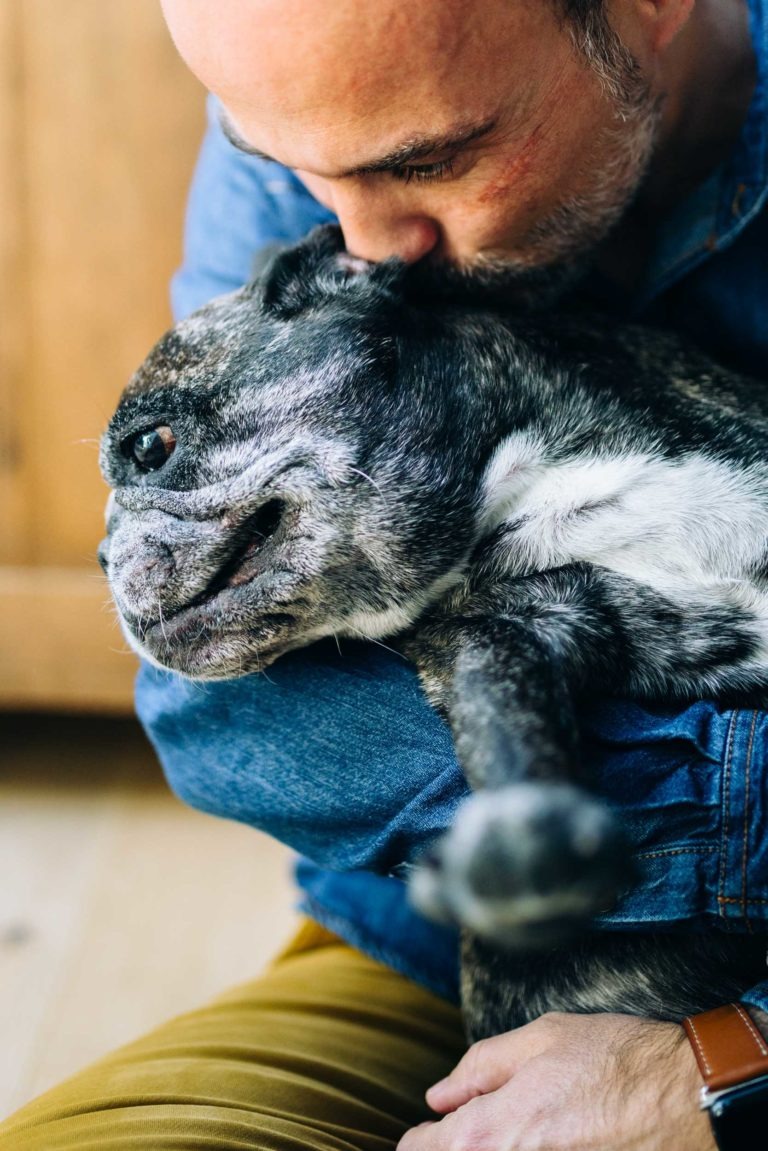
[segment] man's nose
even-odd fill
[[[438,222],[426,213],[410,210],[407,206],[392,202],[381,196],[366,196],[364,189],[334,193],[333,208],[339,220],[347,249],[351,254],[373,262],[396,256],[409,263],[419,260],[437,247],[440,241],[440,227]]]
[[[374,218],[359,222],[346,220],[339,214],[346,247],[351,254],[373,262],[396,256],[408,263],[413,263],[425,256],[437,246],[439,239],[439,229],[435,222],[426,217],[410,216],[390,221],[380,221]]]

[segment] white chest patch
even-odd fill
[[[658,589],[685,588],[748,578],[765,553],[768,536],[768,469],[745,469],[695,452],[672,460],[642,453],[613,456],[585,455],[560,463],[548,463],[543,443],[519,432],[499,446],[486,472],[483,524],[488,529],[505,523],[509,529],[502,560],[509,571],[521,574],[581,561],[613,569]]]

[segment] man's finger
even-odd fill
[[[455,1110],[472,1099],[498,1089],[506,1083],[528,1056],[528,1044],[523,1033],[528,1029],[522,1028],[517,1032],[507,1033],[482,1040],[470,1047],[451,1073],[445,1078],[432,1086],[426,1093],[426,1099],[429,1106],[438,1113],[447,1113]]]
[[[428,1129],[437,1127],[437,1123],[433,1121],[426,1121],[407,1131],[398,1144],[396,1151],[429,1151],[429,1148],[434,1145],[434,1141],[430,1140],[430,1133]]]
[[[499,1097],[491,1094],[470,1101],[466,1106],[436,1122],[426,1122],[407,1132],[398,1145],[397,1151],[454,1151],[458,1147],[482,1146],[487,1147],[510,1146],[508,1138],[495,1137],[502,1130],[506,1130],[513,1121],[512,1110],[508,1107],[499,1114]]]

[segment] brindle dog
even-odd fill
[[[548,1010],[621,1011],[674,1020],[735,997],[764,975],[765,942],[753,936],[595,933],[588,925],[632,880],[620,826],[590,787],[589,770],[579,757],[577,719],[582,701],[603,694],[637,700],[744,699],[768,686],[768,402],[761,386],[720,368],[673,336],[578,315],[536,315],[480,303],[431,304],[414,289],[413,271],[394,261],[371,267],[344,254],[337,230],[324,229],[280,256],[246,288],[209,304],[162,339],[128,385],[102,443],[102,470],[113,488],[102,555],[127,638],[146,659],[195,679],[229,678],[263,669],[283,654],[326,636],[387,637],[416,663],[429,699],[451,725],[460,762],[475,792],[432,855],[415,868],[411,893],[420,907],[464,927],[464,1000],[470,1039],[508,1029]]]

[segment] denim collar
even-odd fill
[[[753,98],[740,137],[729,159],[668,216],[661,226],[642,286],[634,295],[633,310],[641,311],[656,297],[716,252],[730,245],[762,209],[768,197],[768,47],[767,0],[749,0],[751,33],[756,57],[756,83]]]

